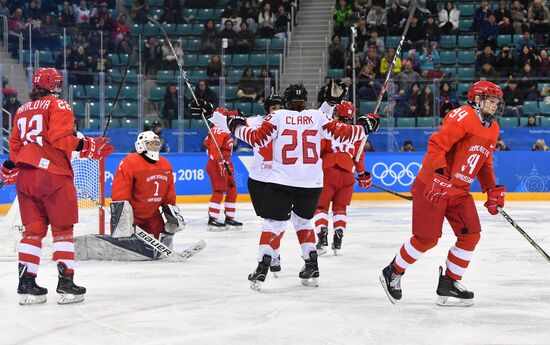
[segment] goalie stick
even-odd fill
[[[147,245],[159,252],[167,256],[168,261],[184,262],[206,247],[206,243],[203,239],[197,242],[187,249],[181,252],[177,252],[172,250],[165,245],[154,237],[142,229],[136,226],[135,235]],[[91,201],[95,206],[102,209],[106,212],[111,212],[106,207],[92,197],[85,191],[81,190],[76,191],[81,194]]]

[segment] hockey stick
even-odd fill
[[[497,207],[497,209],[502,216],[533,246],[546,260],[550,262],[550,257],[532,238],[513,220],[501,207]]]
[[[107,118],[107,123],[106,121],[105,127],[102,134],[102,137],[105,137],[110,126],[112,119],[113,114],[118,104],[118,103],[123,85],[126,78],[127,73],[131,63],[131,56],[132,55],[128,54],[128,61],[126,66],[122,77],[119,83],[118,88],[113,105],[113,106]]]
[[[401,194],[397,192],[393,191],[381,186],[374,184],[371,185],[371,186],[391,194],[409,201],[412,201],[412,196],[409,196]]]
[[[170,249],[165,245],[161,242],[142,229],[137,226],[135,228],[135,235],[147,245],[159,252],[166,255],[169,260],[177,262],[183,262],[200,251],[206,247],[206,244],[204,240],[201,240],[193,245],[188,249],[181,252],[177,252]],[[85,191],[77,190],[77,192],[83,195],[93,203],[94,205],[103,210],[110,213],[110,210],[96,200],[92,197]]]
[[[186,85],[190,91],[194,101],[197,102],[197,98],[188,80],[187,75],[180,61],[164,28],[160,23],[150,16],[147,16],[147,19],[158,27],[162,32],[168,44],[171,51],[174,56],[182,77]],[[228,163],[223,156],[219,146],[212,132],[208,122],[203,114],[201,114],[202,119],[206,126],[209,134],[211,138],[214,143],[219,155],[220,155],[222,161],[229,176],[233,175],[230,168]]]

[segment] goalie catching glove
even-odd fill
[[[323,96],[323,100],[327,102],[329,105],[334,106],[341,103],[342,100],[346,97],[348,90],[348,86],[344,82],[339,79],[331,79],[327,85],[326,84],[325,92]]]
[[[186,224],[184,219],[178,206],[176,205],[169,204],[161,206],[161,214],[165,223],[164,228],[165,232],[170,234],[174,234],[184,229]]]

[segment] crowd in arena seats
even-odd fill
[[[492,2],[487,1],[473,2],[469,0],[449,1],[416,0],[417,6],[399,56],[392,70],[391,78],[396,86],[389,93],[387,101],[381,109],[383,115],[392,110],[396,119],[435,116],[443,117],[448,110],[465,103],[468,86],[478,80],[490,80],[500,85],[505,93],[506,109],[504,116],[518,118],[505,124],[513,126],[523,125],[528,121],[534,125],[548,125],[547,119],[550,114],[550,89],[550,61],[548,51],[550,44],[550,12],[546,0],[524,0]],[[368,103],[377,99],[380,90],[411,9],[411,1],[405,0],[335,0],[333,14],[333,34],[328,50],[328,76],[344,78],[349,85],[355,72],[355,89],[358,102]],[[351,42],[351,26],[355,27],[356,56],[352,56]],[[358,107],[361,112],[373,110]],[[355,71],[352,67],[355,60]]]

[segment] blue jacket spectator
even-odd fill
[[[422,54],[420,55],[418,59],[420,62],[420,68],[422,71],[427,70],[434,70],[435,65],[439,63],[439,59],[440,59],[438,51],[435,49],[431,50],[427,47],[424,47],[423,50]]]
[[[534,48],[537,46],[536,45],[535,41],[530,38],[530,33],[528,30],[524,30],[522,34],[522,38],[517,42],[516,43],[516,50],[517,52],[521,51],[524,45],[526,45],[530,48]]]

